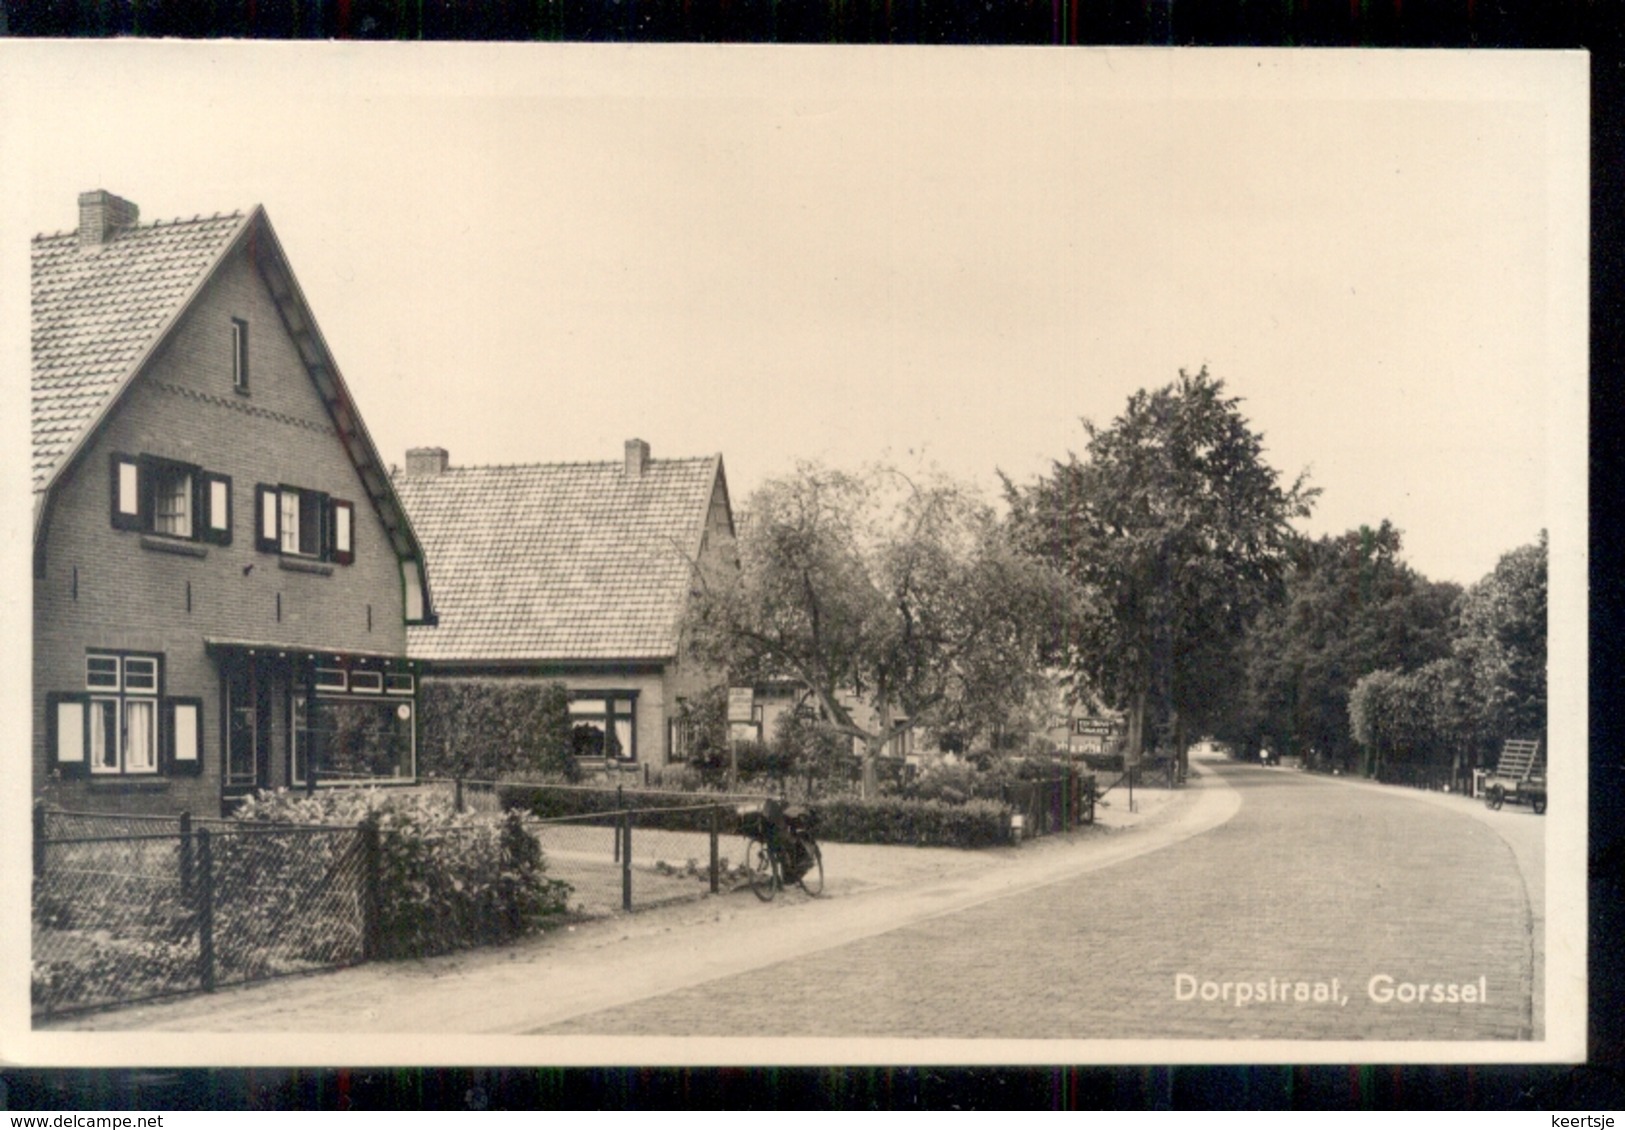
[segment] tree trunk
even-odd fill
[[[1144,749],[1144,727],[1148,692],[1142,687],[1135,691],[1131,701],[1128,723],[1128,734],[1125,769],[1132,768],[1141,761]]]
[[[1188,774],[1188,756],[1185,726],[1182,718],[1176,715],[1175,722],[1175,732],[1176,770],[1177,778],[1182,779]]]
[[[866,800],[872,799],[878,795],[877,760],[884,745],[882,737],[876,736],[866,739],[862,759],[862,773],[860,787],[860,796]]]

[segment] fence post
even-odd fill
[[[194,875],[193,844],[193,833],[190,812],[183,809],[179,816],[179,866],[181,890],[183,897],[189,897],[192,891]]]
[[[464,789],[463,778],[459,775],[455,779],[454,810],[458,813],[465,812]]]
[[[632,907],[632,880],[631,865],[632,831],[631,812],[623,811],[621,815],[621,823],[623,843],[621,854],[622,876],[622,896],[623,910],[630,911]]]
[[[362,850],[362,957],[364,961],[376,960],[380,954],[380,829],[371,817],[358,826]]]
[[[709,844],[710,855],[709,866],[709,888],[712,895],[720,892],[719,880],[719,852],[720,818],[721,810],[719,806],[713,806],[710,813]]]
[[[32,821],[33,841],[33,873],[36,878],[43,876],[46,862],[46,816],[43,798],[36,801],[33,807]]]
[[[203,991],[214,992],[216,978],[213,927],[213,915],[214,909],[211,835],[207,827],[197,830],[198,906],[198,923],[200,980]]]

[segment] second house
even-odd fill
[[[681,659],[681,622],[692,592],[710,570],[737,568],[733,522],[721,456],[654,460],[647,442],[627,440],[622,460],[453,468],[443,448],[414,448],[394,483],[422,543],[435,589],[437,626],[408,630],[408,654],[422,665],[424,680],[558,681],[568,687],[578,760],[587,771],[634,770],[682,759],[681,704],[720,678]]]

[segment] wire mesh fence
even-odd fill
[[[36,1015],[75,1010],[346,964],[361,959],[363,930],[358,835],[356,829],[231,826],[229,821],[209,821],[197,827],[187,818],[150,819],[36,811],[32,930],[32,1001]],[[50,835],[70,831],[103,831],[134,826],[165,829],[126,835]]]
[[[355,963],[364,957],[365,917],[362,839],[355,828],[244,828],[200,834],[201,846],[210,856],[194,862],[198,885],[207,880],[211,888],[198,896],[211,912],[212,960],[205,962],[206,988]]]
[[[119,838],[78,838],[53,842],[46,867],[35,869],[32,916],[32,994],[35,1011],[46,1014],[63,1009],[146,998],[198,986],[199,953],[195,902],[184,885],[180,841],[177,835],[159,833]]]
[[[601,916],[729,890],[729,862],[722,851],[724,808],[712,804],[561,818],[493,820],[414,838],[362,826],[300,826],[243,821],[73,813],[36,808],[34,826],[33,1005],[36,1018],[378,959],[427,956],[516,937],[561,908],[577,916]]]

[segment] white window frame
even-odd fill
[[[194,509],[195,476],[191,468],[166,464],[156,464],[152,470],[153,511],[151,532],[164,536],[190,540],[195,537],[196,523]]]
[[[338,554],[330,543],[334,510],[341,506],[350,511],[349,531],[353,542],[353,507],[318,490],[281,484],[261,483],[256,489],[256,541],[260,551],[303,560],[350,564],[353,560],[353,549]]]
[[[92,776],[156,776],[160,770],[161,657],[153,654],[92,653],[86,655],[86,687],[89,692],[84,717],[85,754]],[[138,744],[147,750],[147,760],[141,765],[130,765],[131,750],[138,745],[131,741],[132,729],[145,714],[146,741]],[[95,683],[90,670],[93,660],[105,664],[109,659],[117,663],[113,686]],[[113,723],[110,750],[105,746],[109,736],[102,711],[111,711]],[[132,661],[143,674],[132,682]],[[145,674],[150,664],[150,678]]]

